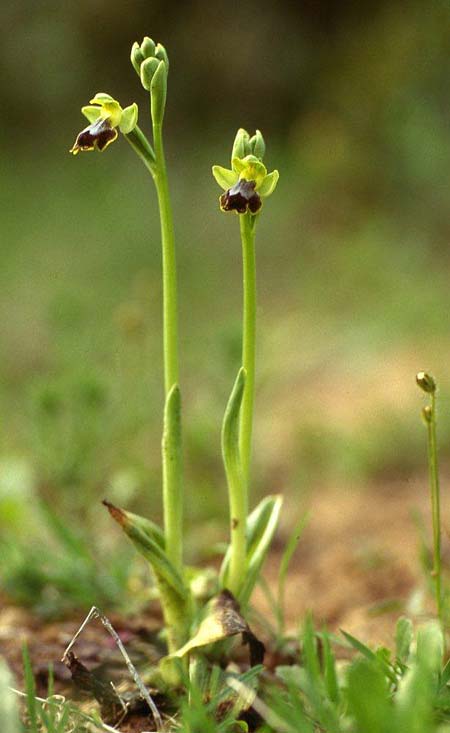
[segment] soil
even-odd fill
[[[433,602],[429,592],[427,575],[420,562],[420,534],[412,513],[417,510],[423,518],[426,532],[430,537],[427,480],[391,483],[388,487],[375,486],[359,491],[328,489],[316,494],[310,502],[310,519],[292,561],[286,587],[286,618],[288,628],[295,630],[308,610],[312,611],[316,622],[334,632],[342,628],[369,644],[391,644],[397,617],[405,613],[419,621],[433,611]],[[72,697],[69,672],[60,660],[63,651],[84,618],[83,611],[76,617],[47,624],[26,610],[12,606],[3,598],[0,614],[0,653],[5,656],[18,680],[17,684],[22,685],[21,660],[21,640],[28,642],[39,694],[45,695],[48,664],[54,662],[57,689]],[[156,607],[152,607],[138,617],[125,619],[113,613],[109,617],[135,663],[159,657],[157,632],[161,625],[161,619]],[[106,670],[106,678],[118,683],[127,673],[113,640],[97,620],[86,628],[75,648],[77,656],[87,667]],[[267,561],[265,576],[276,593],[276,581],[283,544],[281,539]],[[450,514],[450,496],[442,499],[444,564],[450,553],[446,521]],[[259,587],[254,594],[254,605],[270,622],[274,619],[263,591]],[[144,730],[137,719],[119,727],[123,731]],[[298,516],[298,508],[290,500],[283,516]],[[262,629],[260,635],[268,648],[268,660],[273,660],[268,633]]]

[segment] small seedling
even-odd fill
[[[432,576],[434,580],[437,614],[442,624],[443,620],[443,603],[442,580],[441,545],[440,487],[439,482],[439,473],[437,451],[436,424],[436,394],[437,386],[433,376],[421,370],[416,376],[417,385],[429,396],[431,402],[422,409],[422,416],[427,429],[427,438],[428,460],[431,507],[433,542],[433,563]]]

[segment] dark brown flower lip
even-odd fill
[[[100,118],[79,133],[73,146],[70,152],[75,154],[80,151],[90,151],[96,149],[102,151],[112,142],[118,137],[118,133],[116,129],[112,128],[108,119]]]
[[[259,195],[255,190],[256,182],[252,180],[239,179],[238,182],[222,194],[220,198],[220,206],[223,211],[235,211],[241,215],[249,211],[253,214],[257,213],[261,207],[262,203]]]

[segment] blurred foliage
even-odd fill
[[[420,402],[414,383],[415,371],[425,368],[434,373],[441,385],[439,423],[443,459],[450,460],[449,287],[450,53],[448,2],[321,2],[220,4],[133,1],[127,5],[100,0],[55,4],[20,0],[1,9],[5,37],[0,48],[2,111],[2,220],[0,283],[0,403],[1,461],[17,461],[32,478],[34,493],[89,534],[99,521],[99,502],[105,495],[158,517],[160,513],[160,434],[162,413],[159,232],[156,203],[145,173],[124,142],[102,155],[79,156],[75,161],[66,153],[83,123],[79,108],[97,91],[108,91],[125,103],[138,101],[142,126],[146,127],[146,99],[128,60],[131,43],[148,33],[168,47],[171,61],[167,143],[178,235],[187,489],[197,500],[187,502],[192,548],[202,549],[221,535],[213,521],[199,534],[199,524],[225,513],[225,483],[220,461],[220,419],[239,360],[240,318],[240,256],[236,220],[218,212],[218,190],[210,174],[211,163],[226,164],[236,127],[262,128],[268,144],[267,163],[281,170],[279,189],[269,202],[258,232],[259,358],[254,494],[283,489],[299,492],[332,481],[361,485],[368,480],[411,475],[425,467],[425,438],[419,422]],[[0,521],[12,530],[20,512],[23,484],[5,474],[0,482]]]

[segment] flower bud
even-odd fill
[[[153,75],[150,86],[151,100],[151,109],[152,119],[154,124],[161,124],[164,116],[167,92],[167,68],[164,60],[160,60],[157,68]]]
[[[152,79],[160,63],[155,57],[151,57],[144,60],[141,65],[140,70],[140,74],[141,82],[144,88],[148,91],[150,91]]]
[[[429,374],[423,371],[417,372],[416,379],[417,385],[425,392],[429,394],[434,394],[436,390],[436,383],[433,377]]]
[[[251,152],[249,140],[250,140],[248,132],[245,129],[241,128],[237,131],[233,145],[231,159],[239,158],[243,158]]]
[[[158,43],[156,46],[154,54],[156,58],[165,62],[166,67],[166,71],[168,71],[169,67],[169,59],[165,48],[162,44]]]
[[[254,155],[261,160],[264,156],[266,147],[262,133],[257,129],[256,132],[249,140],[250,150],[249,152]]]
[[[130,56],[131,62],[137,74],[140,75],[140,69],[141,65],[145,58],[143,53],[138,43],[135,42],[132,47]]]
[[[144,37],[140,47],[144,59],[145,59],[155,56],[155,48],[156,46],[153,40],[148,37]]]

